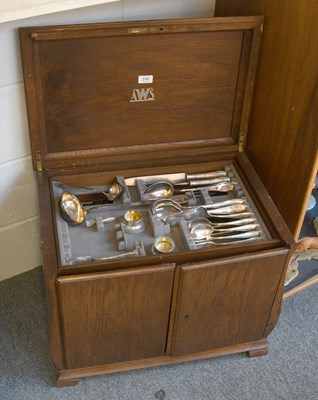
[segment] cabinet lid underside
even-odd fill
[[[113,23],[32,28],[20,29],[33,158],[35,170],[41,164],[44,169],[115,163],[127,163],[140,159],[154,160],[168,158],[176,154],[185,157],[195,154],[204,154],[238,150],[240,138],[247,130],[253,83],[256,68],[262,17],[242,17],[238,18],[216,18]]]

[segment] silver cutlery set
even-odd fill
[[[108,187],[67,185],[60,182],[53,182],[53,191],[57,206],[57,226],[62,245],[60,246],[62,264],[87,263],[150,255],[167,254],[182,251],[194,250],[209,247],[224,246],[254,242],[266,238],[264,228],[255,214],[253,205],[245,194],[245,190],[239,182],[231,165],[221,170],[197,174],[187,174],[183,173],[129,178],[117,177]],[[102,204],[94,205],[94,197],[97,193],[104,200]],[[93,200],[88,202],[81,201],[81,196],[89,194]]]

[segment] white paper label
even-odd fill
[[[153,75],[140,75],[142,76],[138,76],[138,83],[141,84],[149,84],[153,83]]]

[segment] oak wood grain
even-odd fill
[[[36,153],[40,153],[43,171],[38,173],[45,278],[48,286],[48,310],[53,360],[59,370],[57,385],[61,387],[77,383],[79,377],[191,360],[243,351],[256,355],[266,354],[268,348],[267,335],[277,322],[282,296],[282,285],[287,258],[294,241],[245,153],[238,154],[240,133],[247,131],[263,18],[251,16],[238,18],[213,18],[194,20],[175,20],[27,28],[20,30],[34,164],[37,168]],[[101,262],[65,267],[61,265],[55,222],[55,206],[50,189],[52,180],[89,186],[110,184],[116,175],[131,176],[178,172],[193,173],[222,168],[233,163],[236,168],[269,232],[270,239],[249,244],[141,257],[116,261]],[[131,103],[137,76],[154,74],[153,88],[157,102]]]
[[[57,377],[57,386],[67,386],[69,382],[73,385],[74,380],[84,377],[118,372],[121,371],[126,371],[172,364],[209,358],[251,351],[268,351],[268,339],[264,339],[259,341],[240,344],[198,353],[178,356],[176,357],[166,356],[149,359],[131,361],[123,363],[117,363],[105,365],[95,366],[77,369],[60,370]]]
[[[298,237],[306,209],[308,199],[317,170],[318,156],[317,114],[318,98],[317,84],[318,80],[318,2],[308,0],[283,2],[274,0],[217,0],[216,5],[216,16],[252,15],[259,14],[265,16],[265,20],[259,64],[249,128],[246,151],[255,168],[295,237]]]
[[[175,333],[172,354],[179,355],[198,352],[209,349],[225,347],[237,343],[251,342],[262,339],[277,288],[277,284],[285,264],[286,251],[273,252],[247,256],[240,256],[234,259],[226,259],[210,262],[185,265],[181,267],[181,276],[180,291],[175,328]]]
[[[67,368],[78,368],[96,365],[163,356],[165,352],[174,270],[174,264],[156,267],[103,273],[70,277],[63,277],[58,279],[58,286],[60,303],[66,364]]]
[[[25,28],[20,31],[34,164],[36,169],[36,153],[40,154],[44,169],[102,164],[109,168],[114,162],[129,165],[146,161],[156,163],[202,156],[222,151],[222,147],[229,151],[237,150],[241,124],[244,130],[247,125],[251,100],[251,85],[255,71],[259,46],[258,33],[262,24],[262,17],[218,19],[178,20],[153,21],[144,23],[112,23],[40,28]],[[138,76],[153,75],[153,84],[138,85]],[[131,27],[141,30],[142,34],[130,34]]]

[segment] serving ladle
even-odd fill
[[[100,205],[92,207],[88,210],[85,210],[81,202],[76,195],[69,192],[64,192],[61,197],[58,205],[62,217],[68,224],[73,225],[77,225],[83,223],[87,215],[91,210],[99,208],[104,208],[106,205]],[[109,202],[113,202],[123,191],[123,187],[117,182],[113,182],[108,191],[100,192],[105,195]],[[90,189],[89,187],[77,187],[77,188]],[[92,189],[97,189],[95,188],[90,188]]]
[[[73,225],[77,225],[82,224],[85,220],[87,214],[92,210],[100,208],[105,208],[105,205],[100,205],[92,207],[88,210],[85,210],[82,204],[78,198],[74,195],[68,192],[64,192],[62,195],[58,204],[59,210],[62,217],[68,224]]]
[[[70,190],[74,190],[78,189],[83,190],[88,190],[94,193],[98,192],[99,193],[103,194],[109,202],[113,202],[123,191],[123,187],[116,181],[114,181],[110,186],[107,191],[105,191],[101,190],[96,187],[84,186],[78,186],[74,185],[74,186],[66,184],[60,182],[56,183],[56,185],[63,189]]]
[[[148,194],[150,200],[162,199],[167,198],[179,193],[183,193],[191,191],[197,191],[203,189],[210,191],[225,192],[233,190],[233,185],[226,181],[222,181],[213,185],[203,186],[184,189],[176,189],[173,184],[167,181],[157,181],[148,186],[143,192],[143,194]]]

